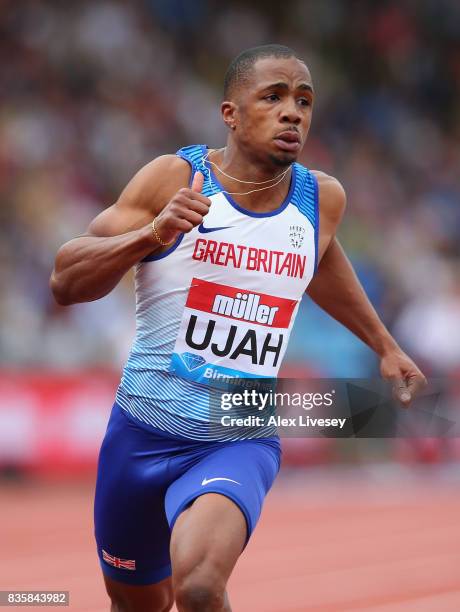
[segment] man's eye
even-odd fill
[[[303,106],[310,106],[311,104],[310,100],[306,98],[301,98],[297,101]]]
[[[270,94],[264,98],[267,100],[272,101],[277,101],[279,100],[279,96],[276,94]]]

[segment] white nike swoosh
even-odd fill
[[[218,477],[209,479],[204,478],[201,484],[203,486],[204,486],[212,482],[217,481],[223,480],[224,481],[229,481],[239,485],[241,486],[243,485],[239,482],[229,478],[223,477]]]

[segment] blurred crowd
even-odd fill
[[[114,202],[134,172],[156,156],[196,142],[222,147],[226,138],[219,112],[224,72],[230,60],[244,48],[276,41],[293,47],[309,64],[317,93],[312,130],[301,162],[339,177],[348,194],[348,209],[339,235],[376,309],[407,351],[419,360],[429,375],[456,375],[460,370],[460,3],[453,0],[406,0],[390,1],[298,0],[224,3],[210,0],[83,0],[73,4],[42,0],[2,0],[0,16],[0,284],[0,360],[3,365],[62,368],[86,365],[120,365],[127,355],[134,330],[132,279],[128,276],[118,289],[99,302],[67,308],[57,307],[47,287],[56,249],[65,241],[81,233],[100,210]],[[368,349],[310,303],[305,303],[294,333],[289,360],[326,376],[372,376],[378,365]]]

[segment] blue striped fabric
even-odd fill
[[[314,229],[317,223],[317,199],[316,195],[317,191],[316,186],[316,177],[306,168],[299,163],[295,163],[296,171],[296,185],[291,198],[291,204],[295,205],[302,214],[308,218]]]
[[[192,179],[195,172],[199,171],[202,172],[205,178],[202,192],[204,196],[209,197],[219,192],[218,186],[212,182],[209,170],[204,160],[205,155],[208,153],[208,149],[206,145],[191,145],[180,149],[177,153],[177,155],[188,162],[192,168]]]
[[[171,412],[167,409],[160,407],[158,401],[143,397],[131,396],[120,386],[117,392],[116,401],[120,407],[132,417],[140,421],[147,427],[153,427],[173,435],[188,439],[200,441],[227,441],[271,437],[277,434],[276,426],[263,427],[223,427],[215,417],[205,422],[192,418],[187,414],[182,415],[176,411]],[[183,390],[181,398],[182,403],[192,401]],[[209,398],[209,388],[202,393]],[[221,398],[219,393],[217,399]]]
[[[310,170],[298,163],[296,163],[297,180],[295,189],[291,199],[291,203],[296,206],[301,213],[308,218],[314,229],[315,241],[315,264],[314,269],[317,270],[318,264],[318,250],[319,228],[319,201],[318,184],[316,176]]]

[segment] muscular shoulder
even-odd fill
[[[191,172],[189,164],[184,160],[175,155],[163,155],[148,163],[136,173],[121,194],[117,202],[117,207],[134,207],[148,210],[153,213],[162,208],[166,203],[180,188],[188,186]]]
[[[189,164],[184,160],[174,155],[164,155],[152,161],[139,170],[122,192],[116,203],[102,211],[90,224],[87,231],[87,235],[104,236],[115,236],[142,227],[151,221],[164,207],[179,189],[188,186],[191,173]]]
[[[346,205],[346,196],[344,188],[337,179],[321,171],[313,170],[312,172],[316,177],[318,182],[320,215],[322,221],[326,220],[332,225],[337,226],[340,222],[344,213]]]

